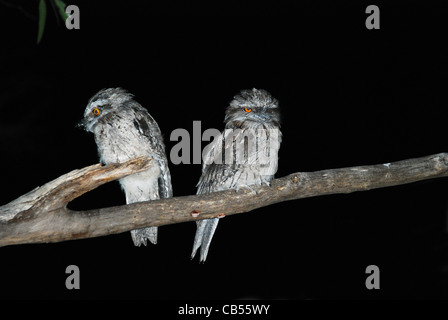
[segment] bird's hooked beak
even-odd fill
[[[88,131],[87,126],[87,120],[84,118],[76,124],[76,127],[81,129],[84,130]]]

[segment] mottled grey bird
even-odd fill
[[[172,197],[172,191],[171,178],[161,132],[156,122],[151,116],[146,109],[133,99],[133,95],[121,88],[110,88],[101,90],[90,99],[84,113],[84,118],[80,124],[85,130],[93,133],[97,144],[100,161],[105,164],[122,162],[142,155],[146,155],[152,158],[152,165],[148,170],[125,177],[119,180],[126,197],[126,204],[163,198]],[[135,246],[146,245],[147,238],[153,244],[157,244],[157,227],[149,227],[130,231]]]
[[[278,151],[281,143],[280,120],[280,114],[277,100],[264,90],[255,89],[249,90],[244,90],[235,96],[226,110],[225,121],[225,130],[212,141],[203,151],[203,161],[202,174],[198,183],[197,194],[201,194],[245,187],[253,191],[250,185],[268,184],[273,178],[278,166]],[[201,247],[200,256],[200,261],[205,262],[211,241],[218,223],[218,218],[197,221],[197,228],[191,258],[193,259],[199,247]]]

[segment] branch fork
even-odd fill
[[[53,242],[101,236],[118,233],[149,226],[159,226],[211,218],[217,218],[250,211],[280,202],[316,196],[362,191],[405,184],[423,180],[448,176],[448,152],[390,163],[308,172],[299,172],[271,181],[269,186],[262,185],[250,187],[254,192],[243,189],[238,191],[230,190],[206,194],[175,197],[106,208],[83,211],[74,211],[67,208],[67,204],[74,199],[108,182],[148,169],[151,164],[151,157],[139,157],[126,162],[103,166],[99,164],[72,171],[28,193],[5,205],[0,207],[0,247],[15,244]]]

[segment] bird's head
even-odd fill
[[[84,113],[84,118],[78,124],[78,126],[83,128],[87,131],[91,132],[95,125],[99,123],[101,119],[104,119],[107,115],[109,113],[114,110],[117,110],[123,103],[132,99],[133,95],[129,93],[125,90],[121,88],[109,88],[107,89],[102,89],[91,98],[88,103]]]
[[[280,114],[277,100],[270,95],[266,90],[253,88],[252,90],[243,90],[237,95],[236,95],[227,108],[224,122],[226,123],[226,127],[235,128],[254,128],[261,125],[271,127],[280,127]]]

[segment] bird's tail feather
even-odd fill
[[[158,228],[156,227],[146,227],[148,228],[143,228],[139,229],[131,230],[131,234],[134,245],[139,247],[142,244],[146,246],[147,242],[147,238],[152,244],[157,244],[157,238]]]
[[[195,236],[192,254],[190,259],[193,259],[199,247],[201,247],[200,256],[200,262],[205,262],[208,252],[210,245],[212,239],[219,221],[218,217],[213,219],[208,219],[197,221],[197,230]]]

